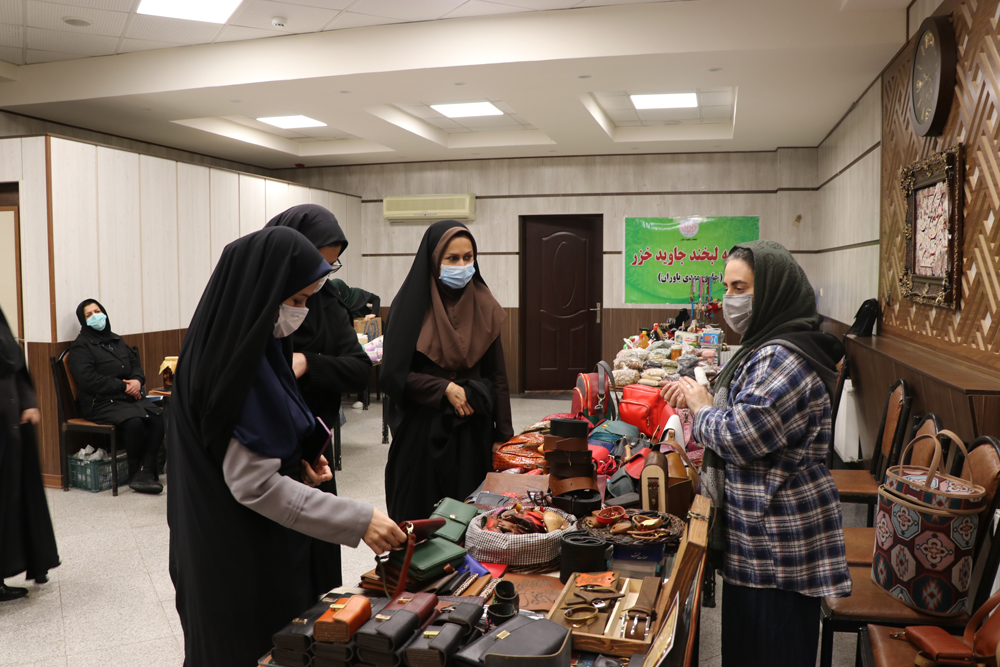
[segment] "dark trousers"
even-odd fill
[[[722,667],[814,667],[818,648],[820,617],[820,599],[785,590],[753,588],[724,583],[722,618]]]
[[[144,417],[135,417],[127,419],[116,426],[119,440],[125,447],[129,463],[129,475],[130,479],[142,466],[154,472],[157,456],[164,439],[164,425],[162,416],[148,414]]]

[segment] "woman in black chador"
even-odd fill
[[[332,429],[340,418],[341,394],[364,391],[371,374],[372,362],[359,342],[349,310],[329,280],[319,291],[308,298],[306,305],[309,310],[305,319],[292,336],[293,366],[299,389],[310,411]],[[321,206],[306,204],[290,208],[269,221],[266,227],[289,227],[303,234],[319,251],[336,272],[341,265],[340,259],[349,242],[332,212]],[[314,539],[311,546],[314,595],[318,596],[342,584],[340,545]],[[332,479],[320,485],[320,490],[336,494],[336,480]]]
[[[307,317],[306,300],[319,289],[332,268],[310,241],[294,230],[276,227],[250,234],[226,246],[194,314],[179,357],[170,410],[170,491],[167,502],[170,537],[170,573],[176,589],[176,604],[185,636],[186,667],[252,664],[270,649],[274,633],[315,602],[310,570],[310,537],[354,547],[362,540],[377,554],[402,544],[406,536],[384,513],[365,503],[322,492],[314,487],[333,478],[325,458],[319,457],[315,468],[304,458],[302,440],[315,429],[315,420],[298,390],[292,368],[291,336]]]
[[[30,375],[25,365],[23,353],[8,325],[4,314],[0,310],[0,602],[27,596],[29,589],[6,586],[2,580],[25,572],[28,579],[40,584],[47,582],[47,571],[60,564],[51,520],[43,488],[39,458],[34,428],[39,422],[40,416]]]
[[[162,409],[145,398],[143,392],[146,379],[140,361],[130,346],[117,334],[112,331],[107,312],[101,304],[92,298],[78,304],[76,313],[82,329],[69,350],[68,365],[78,389],[78,403],[82,417],[96,423],[115,425],[117,437],[125,445],[129,468],[129,486],[139,493],[161,493],[164,487],[154,478],[157,455],[163,442],[164,432]]]
[[[385,334],[383,366],[380,381],[393,402],[390,423],[393,437],[384,478],[389,515],[396,521],[427,517],[442,496],[464,500],[492,469],[492,448],[513,436],[506,368],[499,336],[505,314],[480,275],[475,242],[469,230],[459,222],[450,220],[431,224],[424,235],[408,275],[392,303]]]

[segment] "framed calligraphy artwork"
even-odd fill
[[[962,263],[962,245],[964,155],[963,146],[959,144],[901,170],[900,187],[907,201],[907,207],[904,234],[906,244],[905,267],[899,281],[902,296],[922,304],[953,309],[959,309],[961,295],[960,274]]]

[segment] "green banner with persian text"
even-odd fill
[[[689,304],[698,294],[692,278],[699,276],[712,277],[711,297],[720,299],[725,291],[722,285],[725,259],[730,248],[740,243],[759,239],[759,216],[716,217],[689,216],[684,218],[625,218],[624,231],[624,302],[628,304]]]

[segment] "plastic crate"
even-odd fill
[[[70,457],[68,459],[70,482],[70,486],[92,492],[100,492],[112,489],[112,461],[86,460]],[[127,485],[128,481],[128,462],[127,457],[121,455],[117,458],[119,487]]]

